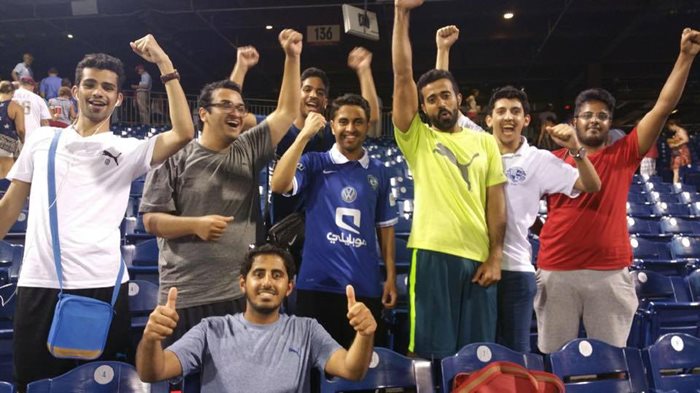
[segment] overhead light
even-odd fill
[[[272,30],[273,28],[273,26],[271,25],[266,25],[265,28],[267,30]]]
[[[69,33],[65,36],[69,39],[73,39],[74,37],[74,35],[70,33]]]
[[[676,114],[678,111],[678,109],[674,109],[671,113],[672,114]]]
[[[503,18],[507,20],[512,19],[514,17],[514,13],[512,12],[507,12],[503,14]]]

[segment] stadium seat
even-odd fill
[[[676,193],[676,189],[674,187],[671,183],[655,182],[646,182],[644,186],[647,192],[656,192],[662,194],[671,194]]]
[[[632,348],[618,348],[594,339],[575,339],[564,345],[561,350],[550,354],[546,357],[546,364],[549,371],[558,376],[564,381],[568,393],[587,392],[604,392],[608,393],[617,392],[642,392],[648,390],[640,350]]]
[[[644,184],[631,184],[630,186],[629,193],[639,194],[642,193],[646,193],[647,191],[647,189]]]
[[[642,348],[652,344],[657,338],[666,333],[681,332],[700,337],[700,303],[692,302],[690,289],[687,280],[683,277],[664,276],[656,272],[644,271],[632,272],[635,283],[635,288],[640,304],[635,316],[628,343],[631,346]]]
[[[648,194],[644,193],[639,193],[630,192],[628,195],[627,201],[631,203],[640,204],[649,204],[653,202],[654,201],[649,199],[652,197]]]
[[[700,201],[700,194],[694,190],[692,191],[688,191],[677,194],[678,202],[680,203],[684,203],[688,204],[693,203]],[[694,214],[697,215],[699,214]]]
[[[700,239],[695,237],[677,236],[672,238],[670,244],[670,249],[672,257],[678,259],[686,259],[697,260],[700,256]]]
[[[28,210],[22,210],[19,215],[17,220],[10,228],[4,240],[12,242],[12,243],[23,242],[27,227]]]
[[[138,197],[140,198],[142,196],[145,183],[145,181],[136,179],[138,180],[134,180],[131,184],[130,192],[130,196],[134,197]]]
[[[127,223],[128,224],[125,228],[125,238],[127,243],[132,244],[136,244],[141,242],[145,240],[155,239],[155,235],[147,232],[143,220],[143,216],[138,215],[134,217],[126,217]]]
[[[136,344],[140,341],[143,331],[148,321],[148,317],[158,304],[158,297],[159,289],[158,285],[148,281],[142,280],[130,280],[128,284],[129,308],[131,316],[132,341]]]
[[[674,217],[662,217],[660,221],[660,229],[664,234],[673,235],[683,235],[696,236],[700,235],[700,221],[693,220]]]
[[[0,381],[0,393],[14,393],[15,391],[14,387],[11,383],[2,381]]]
[[[690,292],[691,301],[700,302],[700,269],[697,269],[688,274],[685,279],[688,284]]]
[[[654,209],[654,205],[648,204],[643,204],[637,203],[627,202],[627,215],[632,217],[649,218],[657,217],[659,216]]]
[[[660,241],[647,239],[634,236],[630,236],[630,242],[632,249],[634,259],[646,260],[671,260],[671,251],[670,253],[668,242],[661,240]]]
[[[539,355],[530,353],[526,354],[516,352],[508,348],[498,344],[492,343],[472,343],[461,348],[455,355],[441,359],[442,371],[442,391],[449,391],[449,387],[452,386],[452,380],[459,372],[471,372],[476,371],[486,366],[491,362],[496,361],[506,361],[518,364],[529,369],[536,370],[544,370],[543,358]]]
[[[660,202],[653,205],[654,214],[657,216],[689,217],[692,217],[691,211],[689,205],[685,204],[677,203],[672,203]]]
[[[15,306],[16,283],[7,283],[0,286],[0,380],[8,381],[12,380],[13,350],[13,321]]]
[[[681,333],[670,333],[662,336],[652,345],[642,351],[643,360],[646,368],[650,388],[657,392],[697,392],[700,387],[700,373],[696,372],[700,369],[700,338]]]
[[[376,347],[366,375],[361,381],[349,381],[336,377],[329,379],[325,376],[321,376],[321,393],[345,392],[349,391],[400,388],[410,388],[415,387],[417,392],[433,392],[433,381],[431,365],[430,361],[418,359],[411,359],[385,348]]]
[[[150,239],[139,243],[135,245],[132,261],[133,266],[158,266],[158,257],[159,253],[156,239]]]
[[[656,239],[663,237],[661,230],[660,224],[658,219],[649,218],[631,217],[627,217],[627,222],[628,230],[630,235],[635,235],[641,237]]]
[[[397,273],[403,272],[406,273],[409,271],[412,258],[412,250],[407,247],[407,240],[402,238],[397,237],[395,240],[395,261],[396,265]]]
[[[27,393],[79,392],[102,393],[165,393],[169,391],[169,382],[162,382],[155,384],[150,384],[141,382],[134,367],[125,363],[113,361],[99,361],[84,364],[58,377],[40,380],[30,383],[27,388]]]
[[[8,189],[11,182],[9,180],[5,179],[0,179],[0,191],[4,192]]]

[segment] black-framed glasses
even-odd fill
[[[222,102],[208,104],[211,107],[216,107],[228,112],[234,112],[234,111],[243,115],[247,114],[247,107],[243,104],[237,104],[230,101],[220,101]]]
[[[611,119],[611,115],[609,113],[603,112],[599,112],[594,114],[593,112],[583,112],[576,116],[578,118],[588,121],[596,117],[599,121],[604,122]]]

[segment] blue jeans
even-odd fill
[[[533,304],[537,289],[536,285],[535,274],[531,272],[508,271],[502,270],[501,279],[498,284],[497,338],[496,342],[518,352],[525,353],[530,352],[530,329],[533,312]]]

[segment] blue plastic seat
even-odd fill
[[[412,259],[412,250],[407,247],[407,240],[402,238],[397,237],[395,240],[395,260],[397,272],[408,272],[410,268],[410,264]]]
[[[9,187],[11,182],[9,180],[2,178],[4,179],[0,179],[0,191],[4,192],[8,190]]]
[[[13,377],[12,373],[13,363],[13,322],[15,306],[16,283],[7,283],[0,286],[0,380],[10,381]]]
[[[659,220],[653,218],[627,217],[627,223],[629,234],[647,238],[657,239],[664,236],[662,234]]]
[[[135,248],[132,260],[132,264],[136,266],[158,266],[158,258],[159,252],[157,243],[157,239],[150,239],[139,243],[135,245]]]
[[[628,202],[627,205],[627,215],[632,217],[649,218],[658,217],[658,216],[655,210],[654,205]]]
[[[336,377],[330,379],[324,376],[321,377],[321,393],[327,393],[394,388],[408,388],[415,387],[417,392],[433,392],[433,385],[431,363],[425,360],[407,358],[386,348],[376,347],[374,351],[370,365],[366,375],[361,381],[350,381]]]
[[[143,331],[148,321],[150,313],[155,309],[158,304],[158,297],[159,289],[158,285],[149,281],[141,280],[130,280],[128,285],[129,307],[131,318],[132,341],[136,344],[140,341]]]
[[[0,393],[14,393],[15,391],[14,387],[11,383],[2,381],[0,381]]]
[[[693,217],[693,215],[690,208],[688,204],[659,202],[653,205],[654,214],[657,216],[687,217]]]
[[[680,333],[669,333],[659,338],[654,344],[643,350],[642,355],[647,371],[649,382],[649,387],[659,392],[665,391],[686,392],[697,392],[700,385],[700,373],[692,371],[700,368],[700,338]]]
[[[58,377],[40,380],[30,383],[27,388],[27,393],[79,392],[102,393],[139,393],[143,392],[164,393],[169,391],[168,381],[155,384],[149,384],[141,382],[134,367],[125,363],[113,361],[104,362],[92,362],[81,365],[70,371]]]
[[[563,379],[567,393],[590,392],[604,392],[608,393],[617,392],[642,392],[648,390],[640,350],[632,348],[618,348],[594,339],[575,339],[564,345],[561,350],[548,355],[545,360],[548,370]]]
[[[671,255],[675,259],[699,260],[700,256],[700,239],[696,237],[676,236],[671,239],[670,246]]]
[[[700,302],[700,269],[696,269],[688,274],[685,279],[688,285],[690,291],[690,295],[691,301]]]
[[[454,355],[441,360],[442,370],[442,391],[448,391],[452,385],[453,378],[460,372],[471,372],[476,371],[486,366],[491,362],[500,361],[506,361],[515,363],[532,370],[544,370],[543,358],[539,355],[530,353],[526,354],[520,353],[498,344],[492,343],[473,343],[467,345],[462,348]]]
[[[630,238],[630,242],[632,249],[634,259],[651,260],[671,260],[671,253],[669,249],[668,241],[660,240],[654,240],[631,236]]]
[[[676,217],[662,217],[660,221],[660,229],[664,234],[675,235],[685,235],[696,236],[700,235],[700,221],[693,220]]]

